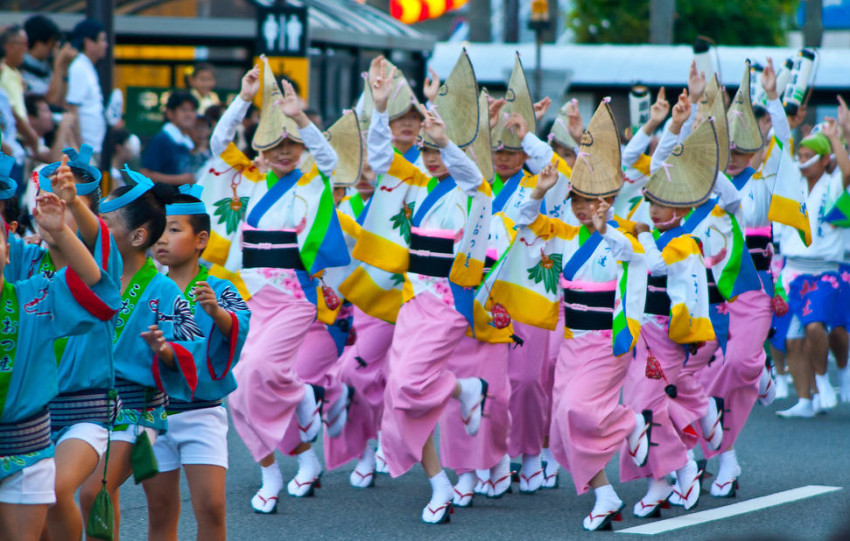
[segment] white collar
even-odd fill
[[[170,122],[167,122],[163,127],[163,131],[177,144],[186,147],[190,150],[194,150],[194,144],[192,140],[189,136],[182,133],[177,126]]]

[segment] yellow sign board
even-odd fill
[[[307,102],[309,102],[309,58],[303,57],[267,57],[268,60],[274,74],[279,78],[284,75],[297,84],[299,96]],[[261,107],[261,102],[262,92],[258,92],[254,99],[256,107]],[[254,65],[261,63],[259,57],[254,57]],[[262,69],[261,71],[261,88],[262,86]]]

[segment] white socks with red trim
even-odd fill
[[[269,466],[261,466],[262,484],[260,488],[252,499],[251,504],[255,511],[261,513],[273,513],[276,509],[278,496],[283,487],[283,481],[277,460]]]

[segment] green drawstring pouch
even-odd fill
[[[134,483],[138,484],[154,476],[159,473],[158,466],[149,437],[146,431],[143,429],[136,439],[131,451],[130,460],[133,471]]]
[[[114,534],[114,510],[112,501],[110,495],[106,489],[109,455],[111,444],[111,427],[108,432],[108,438],[105,456],[103,473],[102,486],[95,498],[87,518],[86,527],[86,535],[90,537],[107,541],[112,541]],[[118,396],[114,391],[110,391],[110,398],[114,400]]]

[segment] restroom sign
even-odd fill
[[[257,7],[257,55],[264,54],[268,56],[287,57],[306,57],[308,41],[308,10],[305,6],[298,7],[286,5],[267,8]]]

